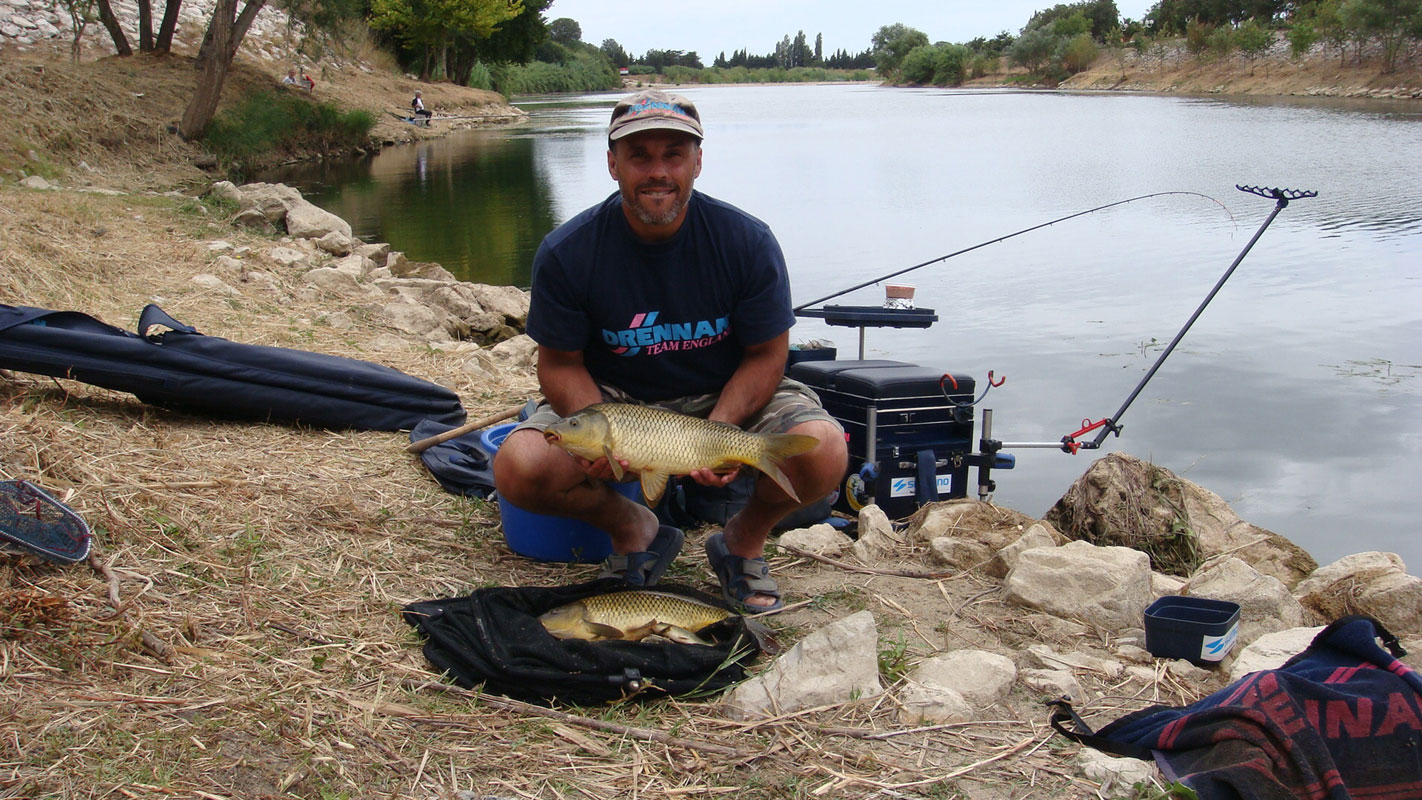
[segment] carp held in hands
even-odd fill
[[[697,469],[725,470],[740,465],[751,466],[769,476],[792,500],[800,501],[780,466],[789,458],[812,450],[819,442],[814,436],[795,434],[759,434],[746,432],[733,425],[694,417],[659,408],[627,403],[598,403],[549,425],[543,434],[549,443],[589,460],[606,457],[616,478],[621,481],[625,473],[620,462],[625,460],[629,469],[639,473],[643,497],[649,506],[657,505],[670,475],[686,475]]]

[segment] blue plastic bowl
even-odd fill
[[[611,540],[607,533],[589,524],[569,518],[539,514],[518,507],[507,501],[499,494],[498,499],[504,537],[511,550],[519,555],[536,560],[552,562],[597,563],[612,554]],[[481,441],[490,454],[494,453],[507,435],[516,427],[516,423],[508,423],[485,430],[481,435]],[[613,484],[615,490],[635,501],[641,501],[640,484],[636,480]]]

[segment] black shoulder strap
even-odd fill
[[[161,325],[180,332],[194,334],[199,333],[195,328],[178,321],[168,314],[155,304],[148,304],[142,309],[138,323],[137,331],[140,336],[147,337],[149,329],[155,325]]]
[[[1068,698],[1064,696],[1059,698],[1044,701],[1052,710],[1049,721],[1052,728],[1062,735],[1098,750],[1118,756],[1135,758],[1152,762],[1154,756],[1150,749],[1113,740],[1099,736],[1090,727],[1074,710]],[[1072,723],[1073,729],[1068,729],[1063,723],[1068,721]]]

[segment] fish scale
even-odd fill
[[[657,504],[669,475],[685,475],[699,469],[723,469],[739,464],[751,466],[771,477],[791,499],[799,500],[779,465],[786,459],[809,451],[819,443],[815,437],[795,434],[752,434],[732,425],[694,417],[654,407],[627,403],[598,403],[549,425],[543,434],[550,443],[591,461],[606,456],[618,480],[624,475],[619,460],[626,461],[629,469],[640,473],[644,498],[649,505]]]

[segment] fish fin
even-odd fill
[[[777,655],[783,651],[783,646],[778,640],[770,628],[758,620],[747,618],[746,623],[747,631],[756,641],[762,652],[771,656]]]
[[[623,479],[625,472],[622,467],[620,461],[615,457],[610,448],[604,445],[603,451],[615,478],[619,481]]]
[[[614,639],[624,639],[626,634],[619,628],[606,624],[588,621],[585,624],[588,630],[594,634],[599,638]]]
[[[800,434],[774,434],[765,436],[765,454],[759,462],[752,465],[772,479],[796,503],[800,501],[789,480],[778,465],[791,457],[810,451],[820,443],[816,437]]]
[[[670,473],[663,471],[642,471],[640,475],[641,487],[644,500],[648,507],[656,506],[664,492]]]
[[[673,642],[683,644],[693,644],[707,646],[711,646],[711,643],[702,638],[695,633],[682,627],[668,624],[664,624],[658,633],[667,639]]]

